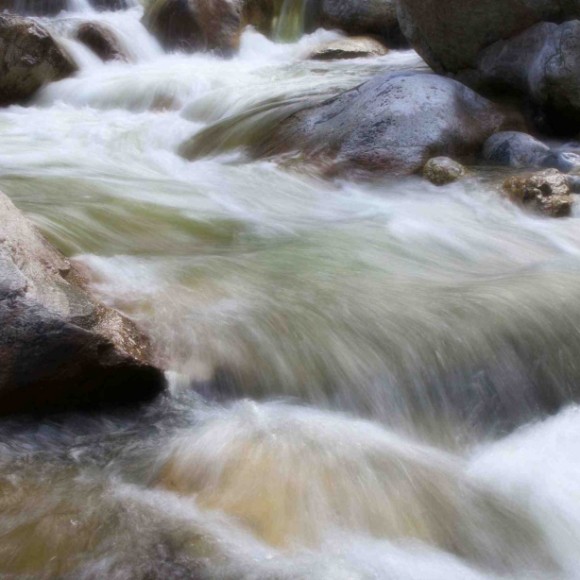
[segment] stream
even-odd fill
[[[310,50],[341,35],[321,30],[292,42],[274,43],[250,28],[243,33],[239,54],[230,60],[207,54],[166,54],[142,25],[140,4],[119,12],[94,13],[86,1],[76,0],[69,11],[42,21],[69,51],[81,70],[74,77],[46,86],[29,106],[0,109],[0,187],[56,246],[86,269],[98,298],[135,320],[151,336],[156,355],[168,370],[170,393],[146,409],[103,416],[68,415],[43,421],[3,420],[0,424],[0,578],[278,580],[380,580],[573,579],[580,578],[580,279],[580,209],[570,219],[550,220],[523,211],[498,194],[496,170],[482,170],[442,190],[417,177],[382,176],[373,181],[325,180],[304,166],[248,158],[243,146],[287,108],[324,99],[387,70],[427,70],[414,51],[393,51],[382,57],[341,61],[308,61]],[[73,38],[74,25],[86,20],[101,22],[114,31],[131,62],[104,63]],[[182,144],[197,135],[199,155],[191,162],[178,155]]]

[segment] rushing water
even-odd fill
[[[323,63],[305,60],[310,49],[337,34],[320,31],[293,44],[275,44],[251,30],[245,31],[239,56],[228,61],[205,55],[165,55],[139,22],[141,8],[93,15],[86,2],[76,1],[70,11],[46,22],[82,67],[75,77],[47,87],[30,107],[12,107],[0,113],[0,185],[61,249],[89,267],[97,294],[138,321],[152,335],[159,359],[171,370],[171,393],[150,409],[121,416],[95,417],[67,416],[40,424],[5,420],[0,426],[0,576],[8,578],[289,579],[571,579],[580,577],[580,411],[573,404],[580,399],[580,233],[575,217],[554,222],[527,214],[498,196],[494,175],[483,173],[441,190],[416,178],[381,178],[374,182],[324,181],[302,169],[244,157],[243,146],[284,107],[321,98],[354,85],[380,71],[423,67],[414,52],[395,52],[378,59]],[[104,64],[73,39],[74,25],[85,19],[99,20],[113,29],[132,62]],[[196,134],[198,158],[190,163],[177,154],[182,144]]]

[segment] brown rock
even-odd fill
[[[503,187],[511,199],[534,210],[551,217],[565,217],[570,215],[574,200],[571,191],[568,177],[555,169],[549,169],[545,171],[521,176],[512,177],[506,180]]]
[[[100,58],[105,62],[113,60],[126,61],[128,60],[120,46],[118,41],[113,32],[100,24],[91,22],[86,22],[79,27],[76,33],[77,39],[86,46]]]
[[[456,181],[462,178],[466,172],[464,167],[459,163],[447,157],[437,157],[429,160],[425,165],[423,169],[423,175],[425,179],[438,186],[442,186]]]
[[[0,415],[16,413],[42,413],[72,408],[93,409],[150,400],[164,388],[163,373],[150,364],[149,345],[133,323],[115,311],[99,303],[87,292],[83,276],[68,260],[47,242],[4,195],[0,194],[0,359]]]
[[[379,41],[371,37],[362,37],[350,37],[323,44],[312,52],[309,58],[315,60],[335,60],[361,58],[375,56],[382,56],[388,53],[388,48]]]
[[[236,0],[153,0],[149,5],[143,18],[143,23],[158,40],[166,50],[182,50],[187,52],[212,51],[225,56],[229,56],[238,50],[241,30],[241,4]]]
[[[71,75],[76,71],[76,67],[72,60],[54,40],[45,28],[33,20],[13,15],[0,15],[0,105],[9,105],[15,103],[22,103],[28,99],[46,83],[63,79]]]

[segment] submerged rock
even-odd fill
[[[0,15],[0,105],[7,105],[24,102],[31,97],[45,84],[66,78],[76,72],[76,66],[68,55],[55,41],[45,28],[36,22],[22,17],[10,15]]]
[[[72,408],[91,409],[147,401],[160,393],[164,386],[164,374],[151,364],[148,343],[132,323],[117,312],[97,302],[87,291],[80,271],[46,241],[4,195],[0,193],[0,361],[0,415],[19,413],[42,413]]]
[[[305,11],[306,29],[312,31],[318,28],[335,29],[341,30],[351,35],[375,35],[394,47],[407,44],[400,30],[395,0],[367,0],[363,2],[356,0],[306,0]]]
[[[241,31],[241,4],[236,0],[154,0],[148,5],[142,22],[166,50],[182,50],[187,52],[212,51],[225,56],[235,53],[239,47],[239,43]]]
[[[382,56],[388,53],[388,49],[382,43],[375,39],[370,37],[350,37],[326,43],[318,47],[310,54],[309,58],[315,60],[332,60],[349,59],[376,56]]]
[[[459,163],[447,157],[435,157],[428,161],[423,168],[423,177],[435,185],[440,186],[454,182],[462,178],[466,173],[465,168]]]
[[[549,169],[545,171],[528,175],[512,177],[506,180],[503,187],[511,199],[536,211],[551,217],[565,217],[570,215],[574,199],[571,193],[570,181],[567,176],[554,169]]]
[[[254,155],[265,157],[286,153],[297,152],[310,161],[322,167],[330,174],[379,171],[400,174],[410,174],[420,170],[432,156],[447,155],[462,160],[473,159],[487,138],[513,120],[508,118],[502,109],[456,81],[431,74],[415,73],[388,73],[376,77],[357,87],[328,100],[295,113],[272,129],[253,149]]]
[[[118,60],[123,61],[128,61],[127,57],[121,48],[117,39],[112,31],[101,24],[90,22],[86,22],[79,27],[76,33],[76,38],[104,61]]]

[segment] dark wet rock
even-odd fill
[[[63,79],[73,74],[76,70],[76,66],[65,51],[58,45],[44,27],[33,21],[22,17],[10,15],[0,15],[0,105],[6,105],[24,102],[34,95],[42,86],[50,82]]]
[[[406,45],[406,41],[401,32],[399,25],[395,0],[367,0],[363,2],[356,0],[306,0],[305,11],[306,29],[310,31],[320,28],[341,30],[351,35],[374,35],[382,39],[390,46],[396,47]]]
[[[435,157],[428,161],[423,168],[423,177],[435,185],[442,186],[457,181],[466,175],[466,169],[459,163],[448,157]]]
[[[488,164],[516,168],[552,168],[567,173],[580,170],[580,154],[571,151],[552,149],[545,143],[525,133],[511,131],[497,133],[488,139],[484,146],[482,156],[483,161]]]
[[[350,37],[326,43],[318,47],[310,54],[309,58],[315,60],[335,60],[382,56],[388,53],[388,50],[382,42],[370,37]]]
[[[284,153],[298,152],[306,159],[319,165],[329,174],[378,171],[400,174],[409,174],[420,170],[431,157],[445,155],[464,161],[475,159],[487,137],[517,120],[507,117],[504,110],[456,81],[432,74],[414,73],[388,73],[373,78],[356,88],[291,115],[268,132],[261,142],[253,146],[252,151],[256,156],[267,157]]]
[[[241,4],[234,0],[153,0],[147,7],[143,20],[144,25],[158,40],[166,50],[181,50],[187,52],[212,51],[225,56],[235,53],[239,47],[241,28]]]
[[[152,365],[148,342],[138,331],[132,322],[96,301],[86,290],[86,284],[81,272],[47,242],[5,196],[0,193],[0,361],[0,415],[19,413],[42,413],[72,408],[89,410],[147,401],[158,395],[164,386],[163,373]]]
[[[77,39],[86,46],[100,58],[105,62],[115,60],[124,61],[128,60],[113,32],[101,24],[90,22],[85,22],[79,27],[76,33]]]
[[[474,66],[481,51],[495,42],[510,38],[540,22],[562,22],[580,17],[580,0],[398,0],[398,16],[402,30],[412,45],[434,70],[441,72],[457,72]]]
[[[543,130],[563,135],[573,135],[580,131],[580,21],[575,20],[560,25],[549,23],[543,23],[532,27],[512,39],[496,42],[481,53],[475,66],[475,72],[470,73],[470,79],[484,90],[512,94],[518,96],[531,105],[535,124]]]
[[[484,145],[482,157],[485,162],[494,165],[518,168],[525,168],[542,167],[547,155],[551,152],[549,146],[528,134],[514,131],[497,133],[489,138]]]
[[[513,177],[506,180],[503,187],[511,199],[533,210],[551,217],[565,217],[570,215],[574,199],[571,192],[569,177],[554,169],[549,169],[542,172]]]

